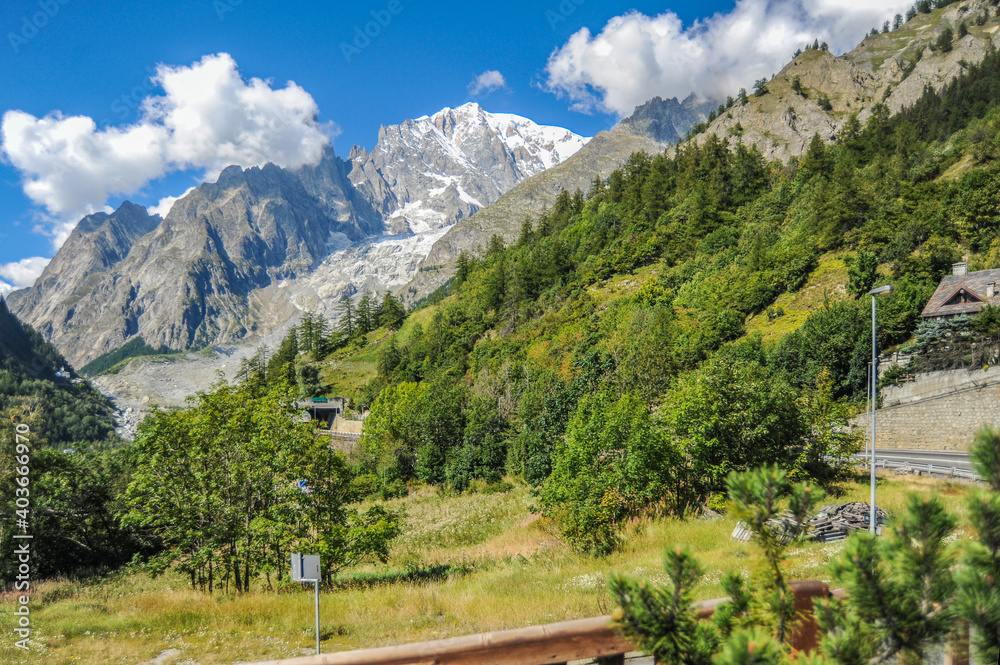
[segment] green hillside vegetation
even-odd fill
[[[687,547],[701,559],[705,575],[693,594],[700,600],[726,595],[720,581],[729,570],[758,571],[762,563],[760,547],[729,538],[738,520],[733,514],[710,520],[644,520],[628,527],[626,544],[610,556],[597,558],[573,551],[546,520],[527,516],[534,499],[525,485],[518,484],[505,493],[442,493],[431,487],[415,488],[409,496],[385,503],[389,510],[407,515],[403,534],[393,542],[388,563],[340,573],[335,584],[325,587],[320,597],[323,654],[530,626],[609,613],[616,606],[607,584],[616,573],[646,579],[653,585],[666,581],[661,559],[666,548]],[[46,663],[57,665],[149,662],[166,649],[180,649],[176,662],[195,661],[204,665],[290,658],[315,649],[312,587],[283,580],[275,593],[260,581],[246,594],[208,594],[192,588],[188,576],[173,570],[155,578],[127,569],[106,577],[84,581],[52,579],[34,584],[32,636]],[[926,497],[939,492],[951,511],[962,511],[968,487],[924,477],[889,477],[879,480],[879,503],[894,516],[904,513],[908,492]],[[798,543],[787,553],[788,579],[816,579],[835,583],[826,565],[844,551],[845,543]],[[29,665],[40,661],[37,653],[24,653],[10,640],[0,643],[0,663]],[[846,483],[840,501],[863,501],[868,497],[868,481]],[[965,513],[959,512],[965,532],[960,535],[961,544],[971,544]]]
[[[758,151],[711,136],[680,148],[675,156],[636,154],[606,181],[596,180],[587,194],[565,192],[541,219],[524,221],[519,240],[507,247],[496,237],[480,256],[461,256],[456,277],[401,324],[341,347],[325,372],[335,392],[358,384],[365,368],[375,373],[354,402],[371,406],[356,469],[394,482],[414,478],[460,490],[476,479],[494,483],[506,475],[521,477],[538,488],[541,505],[582,548],[603,552],[616,546],[618,525],[637,514],[677,514],[723,490],[728,472],[776,462],[799,476],[828,477],[825,454],[848,455],[857,443],[836,432],[865,394],[869,349],[867,289],[891,281],[897,292],[880,303],[879,347],[884,351],[911,339],[924,304],[952,263],[968,253],[973,269],[1000,266],[999,199],[1000,56],[993,52],[938,94],[929,89],[913,107],[893,117],[880,105],[864,125],[852,116],[832,146],[815,137],[806,154],[788,164],[766,162]],[[355,373],[342,384],[336,370],[355,362]],[[671,460],[653,468],[648,460]]]
[[[29,326],[24,325],[7,309],[6,302],[0,299],[0,413],[7,422],[14,413],[31,413],[38,417],[33,433],[37,442],[53,446],[64,446],[76,443],[91,444],[104,441],[114,435],[113,409],[109,401],[86,382],[71,382],[77,377],[69,364],[56,349]],[[64,368],[70,378],[57,378],[56,373]]]
[[[158,348],[148,346],[140,335],[114,350],[100,356],[81,368],[80,373],[86,376],[95,376],[112,370],[121,363],[131,358],[143,356],[165,355],[173,352],[167,347],[162,345]]]
[[[131,460],[115,434],[111,403],[88,383],[79,379],[59,352],[30,327],[19,322],[0,299],[0,423],[0,550],[0,582],[11,583],[17,571],[18,559],[12,552],[19,541],[13,540],[15,518],[29,517],[33,535],[32,573],[40,578],[83,574],[115,568],[128,563],[136,553],[152,551],[151,545],[118,523],[119,499],[131,475]],[[27,511],[18,506],[14,471],[28,460],[31,508]],[[17,449],[14,424],[28,427],[27,451]],[[56,372],[64,368],[70,378],[56,377]]]

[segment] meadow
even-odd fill
[[[606,584],[613,573],[662,582],[661,556],[666,546],[687,546],[697,554],[706,570],[699,597],[720,597],[719,578],[730,569],[753,572],[760,561],[755,545],[730,540],[736,520],[724,515],[713,519],[635,521],[626,528],[624,546],[604,559],[571,551],[548,521],[534,513],[529,488],[520,484],[505,493],[442,494],[432,487],[418,487],[408,497],[389,502],[407,512],[406,530],[395,543],[389,564],[348,572],[321,595],[321,628],[323,652],[371,647],[518,627],[605,614],[614,609]],[[55,580],[38,583],[31,602],[33,651],[26,653],[14,647],[14,633],[6,631],[0,647],[0,662],[7,664],[186,663],[211,664],[245,662],[313,653],[313,588],[288,581],[274,592],[259,588],[240,596],[194,592],[180,575],[170,574],[154,579],[141,572],[122,571],[87,581]],[[908,492],[939,494],[960,520],[961,528],[952,538],[957,542],[969,537],[964,500],[966,485],[912,476],[888,476],[879,480],[879,502],[892,515],[901,512]],[[844,544],[804,543],[793,548],[788,558],[792,578],[831,581],[825,566]],[[869,490],[864,477],[842,484],[828,502],[865,501]],[[0,600],[8,627],[15,598],[10,593]]]

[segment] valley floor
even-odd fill
[[[726,516],[712,520],[662,520],[636,523],[628,529],[624,549],[604,559],[572,553],[545,519],[532,514],[530,490],[520,485],[507,493],[443,496],[426,487],[392,503],[407,510],[407,529],[395,545],[390,564],[344,574],[337,589],[324,592],[321,597],[322,647],[327,652],[417,641],[601,615],[614,609],[606,584],[610,575],[620,573],[656,581],[664,579],[660,557],[667,546],[686,545],[697,553],[706,571],[700,597],[722,596],[718,583],[722,574],[730,569],[754,570],[759,558],[754,546],[729,539],[736,521]],[[96,582],[51,581],[40,584],[31,600],[33,650],[27,654],[14,646],[13,632],[6,631],[0,647],[0,662],[7,664],[134,663],[207,664],[245,662],[313,653],[313,589],[295,584],[275,592],[257,591],[241,596],[193,592],[179,574],[152,579],[143,574],[120,573]],[[940,493],[962,524],[954,539],[966,540],[965,486],[927,478],[891,476],[879,482],[879,503],[893,515],[902,510],[907,492]],[[791,551],[792,578],[830,580],[825,565],[844,544],[805,544]],[[844,484],[830,502],[867,500],[869,486],[862,480]],[[15,597],[0,597],[4,615],[10,617]]]

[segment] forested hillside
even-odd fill
[[[18,566],[14,551],[15,518],[30,514],[36,549],[32,559],[33,571],[42,576],[73,574],[123,565],[136,553],[152,547],[121,527],[116,518],[118,495],[128,483],[131,474],[130,457],[115,434],[111,402],[77,376],[56,349],[29,326],[22,324],[0,299],[0,417],[4,424],[0,431],[0,456],[6,461],[0,467],[0,581],[7,583],[14,579]],[[30,472],[31,512],[24,511],[14,472],[26,462]],[[21,442],[27,441],[27,452],[16,449],[15,423],[27,428]]]
[[[76,374],[55,347],[29,326],[25,326],[8,310],[5,302],[0,299],[0,413],[8,416],[15,410],[34,414],[37,418],[34,432],[38,441],[54,446],[78,443],[96,443],[114,435],[113,410],[109,401],[86,382],[72,381]],[[61,370],[65,370],[65,376],[56,376]]]
[[[614,524],[638,512],[679,510],[717,491],[728,471],[776,462],[805,474],[824,473],[818,459],[829,451],[847,453],[854,444],[835,433],[856,400],[863,400],[869,350],[867,289],[891,281],[897,292],[880,304],[879,344],[883,350],[911,338],[922,308],[950,264],[968,253],[972,269],[1000,266],[1000,157],[997,125],[1000,118],[1000,57],[993,51],[938,94],[929,89],[913,107],[893,117],[879,106],[864,125],[851,116],[832,145],[816,136],[805,156],[787,163],[767,163],[757,150],[711,136],[682,146],[674,157],[638,154],[606,181],[595,180],[588,194],[564,192],[548,214],[524,221],[519,240],[508,248],[497,238],[478,256],[462,256],[457,276],[404,321],[398,333],[389,328],[360,337],[328,359],[330,378],[341,367],[375,355],[374,375],[354,401],[370,404],[359,466],[389,479],[417,478],[463,490],[476,477],[491,482],[511,473],[541,487],[541,504],[562,521],[566,534],[600,550],[613,544]],[[826,291],[807,317],[793,317],[776,304],[782,294],[797,295],[833,265],[845,276]],[[764,320],[778,335],[746,334]]]

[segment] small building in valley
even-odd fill
[[[922,318],[929,319],[949,318],[954,316],[976,314],[987,305],[1000,306],[1000,292],[997,287],[1000,283],[1000,269],[967,272],[967,262],[954,263],[952,274],[944,277],[921,314]]]
[[[346,398],[338,397],[329,398],[321,397],[316,397],[309,400],[299,401],[296,406],[309,414],[311,420],[318,421],[324,424],[328,429],[338,416],[342,416],[346,410],[347,402]]]

